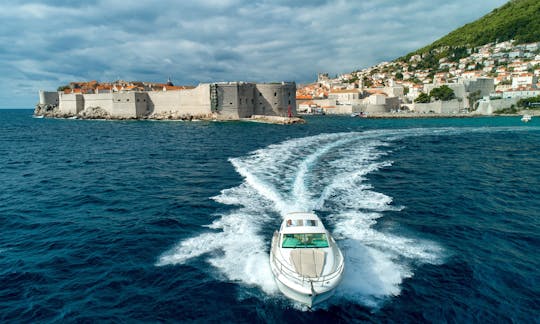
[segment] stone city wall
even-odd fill
[[[519,99],[520,98],[505,98],[492,100],[491,99],[479,101],[478,109],[474,113],[485,114],[491,114],[499,110],[511,108],[512,105],[516,105]]]
[[[464,109],[463,102],[459,100],[456,99],[448,101],[437,101],[429,103],[415,103],[411,106],[413,110],[418,113],[427,113],[450,114],[455,114],[459,113]]]
[[[365,104],[363,109],[362,110],[363,112],[370,113],[381,113],[388,112],[388,110],[386,104],[371,104],[367,103],[369,104]]]
[[[59,92],[59,111],[64,114],[73,115],[77,114],[84,109],[84,98],[82,94],[66,94]]]
[[[204,116],[208,117],[212,115],[216,118],[231,119],[246,118],[257,115],[287,116],[290,105],[292,114],[296,116],[296,87],[295,83],[260,84],[237,82],[230,83],[202,84],[193,89],[176,91],[150,92],[122,92],[91,94],[65,94],[61,92],[46,92],[40,91],[40,105],[57,103],[60,115],[71,116],[79,115],[86,116],[105,115],[109,118],[161,118],[165,116],[176,118],[183,116]]]
[[[209,92],[210,94],[210,84],[200,84],[199,86],[193,89],[177,91],[151,92],[147,92],[149,99],[149,108],[148,108],[150,116],[155,115],[169,114],[169,113],[181,115],[190,115],[194,116],[207,115],[211,114]]]
[[[214,111],[220,114],[223,118],[230,119],[235,119],[243,117],[239,109],[240,102],[239,93],[239,84],[235,82],[229,83],[223,83],[215,85],[215,90],[217,94],[217,103]]]
[[[59,104],[59,93],[55,91],[56,92],[49,92],[41,90],[39,92],[39,104],[41,105],[45,105],[58,106]]]
[[[465,83],[465,87],[467,92],[472,93],[479,91],[479,97],[483,97],[488,96],[493,92],[495,91],[494,79],[492,78],[478,78],[474,80],[468,80],[464,81]]]
[[[112,93],[112,97],[113,101],[112,106],[112,110],[108,111],[110,115],[122,118],[138,118],[147,115],[148,111],[148,95],[144,92],[121,92],[117,93]],[[87,104],[86,107],[90,107]]]
[[[86,94],[84,95],[84,99],[85,103],[84,104],[85,108],[92,107],[99,107],[107,111],[108,112],[112,112],[113,110],[113,93],[103,93],[99,94]]]
[[[289,107],[290,105],[292,114],[296,115],[296,84],[292,83],[288,83],[274,84],[270,83],[268,84],[256,84],[257,96],[256,95],[257,104],[255,107],[255,114],[262,115],[287,116]]]

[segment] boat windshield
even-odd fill
[[[301,234],[283,234],[282,248],[325,248],[329,247],[327,238],[325,233],[303,233]]]

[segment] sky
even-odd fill
[[[202,0],[194,1],[176,0],[142,0],[64,1],[60,0],[38,1],[0,0],[0,108],[32,108],[38,102],[38,89],[55,91],[58,86],[74,81],[97,80],[103,82],[120,79],[159,82],[165,82],[169,76],[175,85],[195,85],[202,82],[235,81],[269,82],[290,81],[305,83],[314,81],[318,72],[328,72],[331,76],[369,67],[384,61],[390,61],[428,44],[466,23],[471,22],[504,4],[507,0],[484,0],[480,1],[460,0],[378,0],[374,1],[346,0],[329,1],[321,0]]]

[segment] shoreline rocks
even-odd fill
[[[99,107],[89,107],[81,111],[77,114],[60,112],[58,106],[46,104],[47,105],[37,104],[34,110],[34,116],[41,116],[51,118],[74,119],[82,119],[121,120],[154,120],[158,121],[162,120],[195,121],[249,121],[276,124],[292,124],[305,123],[305,120],[299,117],[264,116],[260,115],[256,115],[249,118],[240,118],[238,119],[220,116],[219,114],[203,114],[191,115],[173,111],[154,113],[140,117],[124,117],[112,116],[105,110]]]
[[[399,119],[414,118],[473,118],[486,117],[509,116],[521,116],[527,114],[534,116],[540,116],[540,110],[521,110],[517,112],[512,114],[501,114],[497,113],[489,114],[467,113],[456,114],[432,113],[372,113],[364,116],[360,116],[356,118],[386,119],[384,118],[390,119],[395,118]]]
[[[243,119],[241,119],[247,121],[264,123],[277,124],[287,125],[294,124],[301,124],[305,123],[305,119],[298,117],[292,117],[274,116],[258,115],[254,115],[249,118]]]

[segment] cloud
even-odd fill
[[[133,80],[164,81],[170,75],[177,84],[233,80],[256,81],[287,81],[307,82],[313,80],[317,72],[344,73],[398,57],[427,44],[465,23],[472,21],[503,4],[505,0],[495,0],[474,2],[459,0],[450,3],[441,0],[431,1],[412,0],[407,2],[390,0],[375,1],[329,0],[306,1],[232,0],[177,1],[169,0],[156,1],[142,0],[126,5],[126,1],[114,0],[75,3],[57,0],[40,2],[16,1],[0,4],[0,18],[3,23],[0,35],[0,107],[32,107],[37,99],[37,91],[41,88],[52,90],[58,86],[74,80],[91,80],[110,81],[119,78]]]

